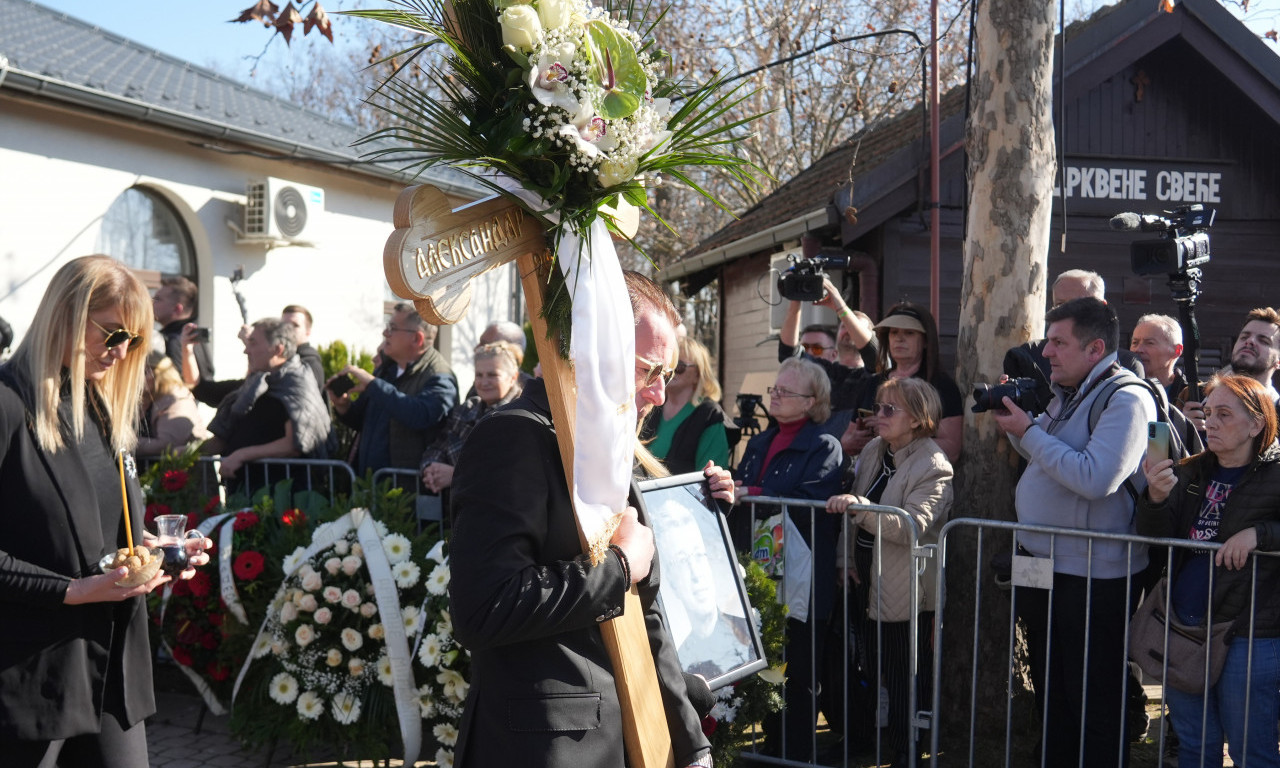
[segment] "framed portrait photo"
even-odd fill
[[[661,562],[659,598],[684,671],[703,676],[713,690],[751,675],[768,665],[724,516],[718,511],[715,500],[709,496],[704,474],[698,472],[638,483]]]

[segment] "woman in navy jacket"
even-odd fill
[[[794,357],[783,362],[774,386],[769,389],[769,414],[777,423],[750,440],[734,475],[746,494],[824,501],[839,491],[843,454],[838,440],[823,430],[823,424],[830,416],[830,382],[824,370],[812,362]],[[808,760],[812,757],[815,719],[814,702],[824,633],[811,630],[824,626],[833,604],[835,585],[829,574],[834,570],[836,526],[820,504],[816,507],[790,507],[786,513],[812,552],[812,574],[821,574],[817,579],[810,575],[810,603],[806,621],[788,619],[785,651],[788,671],[784,693],[786,704],[785,717],[766,721],[766,754],[778,755],[791,759]],[[746,508],[735,511],[735,529],[749,523],[749,518],[769,515],[758,506],[753,516]]]
[[[143,585],[117,586],[127,569],[99,572],[99,559],[126,545],[119,457],[132,469],[130,449],[136,442],[136,423],[153,316],[148,292],[124,265],[104,255],[71,260],[55,274],[23,342],[0,372],[0,613],[0,758],[6,766],[70,765],[130,768],[148,763],[143,719],[155,712],[144,596],[170,579],[162,573]],[[142,499],[134,471],[129,471],[126,484],[134,543],[143,543]],[[192,558],[193,564],[208,562],[202,551]]]

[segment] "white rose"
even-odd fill
[[[353,576],[358,573],[362,564],[362,559],[354,555],[350,555],[342,559],[341,568],[343,573],[348,576]]]
[[[385,628],[383,624],[379,623],[370,626],[367,631],[369,637],[374,640],[381,640],[385,638]]]
[[[304,563],[299,568],[297,572],[300,578],[305,579],[310,575],[317,573],[310,563]]]
[[[336,557],[331,557],[326,560],[324,564],[325,570],[331,575],[336,575],[341,568],[341,560]]]
[[[311,573],[304,575],[301,582],[302,587],[308,592],[315,592],[321,589],[323,585],[322,578],[314,569]]]
[[[305,594],[300,600],[298,604],[299,609],[304,611],[313,612],[317,610],[317,601],[314,595],[310,594]]]
[[[337,586],[329,586],[324,588],[323,593],[323,597],[326,602],[333,604],[337,604],[342,600],[343,592]]]
[[[332,619],[332,611],[327,607],[322,607],[314,612],[314,621],[318,624],[324,625],[329,623]]]
[[[549,30],[558,29],[568,24],[572,16],[572,4],[567,0],[537,0],[537,7],[538,15],[542,28]]]
[[[363,557],[363,549],[361,544],[357,543],[353,543],[350,548],[350,553],[355,556],[359,557]]]
[[[630,181],[636,175],[637,167],[635,162],[627,160],[606,159],[600,163],[597,173],[598,179],[602,187],[610,187]]]
[[[299,647],[304,647],[311,643],[315,638],[314,630],[310,624],[303,624],[296,629],[294,638]]]
[[[295,620],[298,616],[298,608],[292,602],[288,602],[281,608],[280,615],[280,621],[285,624],[287,624]]]
[[[341,634],[341,640],[344,647],[348,650],[354,652],[363,646],[363,638],[359,631],[352,628],[344,628]]]
[[[363,675],[365,671],[365,662],[358,658],[353,658],[348,661],[348,670],[350,675],[354,677],[359,677]]]
[[[371,602],[365,602],[360,607],[360,614],[366,618],[370,618],[377,614],[377,605]]]
[[[333,548],[334,552],[339,556],[346,556],[350,550],[350,545],[348,541],[344,539],[341,539],[334,543]]]
[[[353,611],[358,611],[363,601],[362,597],[358,592],[353,589],[349,589],[341,594],[340,599],[343,606]]]
[[[542,41],[543,33],[538,11],[527,5],[519,5],[508,8],[502,12],[499,18],[504,46],[511,46],[525,53],[529,53]]]
[[[342,664],[343,659],[342,654],[337,648],[331,648],[326,655],[326,664],[331,667],[336,667]]]

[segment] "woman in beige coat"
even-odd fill
[[[837,569],[858,584],[868,584],[867,609],[869,619],[879,622],[879,628],[868,632],[871,649],[879,648],[881,683],[889,695],[889,717],[883,745],[896,766],[907,764],[908,749],[912,749],[909,720],[909,628],[912,576],[912,528],[902,516],[852,509],[857,505],[877,504],[901,508],[914,522],[920,545],[936,543],[939,530],[946,521],[952,501],[952,466],[934,438],[941,415],[941,402],[935,389],[921,378],[888,379],[878,388],[875,405],[878,435],[863,450],[854,469],[851,492],[829,498],[827,512],[846,515],[842,541],[837,553]],[[935,562],[930,558],[919,581],[918,658],[930,658],[935,599],[934,586]],[[922,673],[919,697],[928,695],[931,681]]]

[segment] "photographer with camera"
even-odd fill
[[[1003,398],[1004,409],[993,410],[996,421],[1028,464],[1016,487],[1017,522],[1109,533],[1134,534],[1134,501],[1125,485],[1143,480],[1139,472],[1146,445],[1147,424],[1157,416],[1154,400],[1135,386],[1112,387],[1111,382],[1133,381],[1133,374],[1117,363],[1119,321],[1109,305],[1089,296],[1064,303],[1047,313],[1048,332],[1043,352],[1049,362],[1053,399],[1035,420],[1011,398]],[[1052,590],[1015,587],[1014,610],[1027,629],[1032,679],[1042,723],[1047,723],[1042,742],[1045,766],[1127,766],[1129,749],[1125,711],[1126,628],[1149,556],[1145,546],[1021,531],[1016,538],[1021,555],[1047,559],[1053,573]],[[1092,424],[1091,414],[1105,391],[1111,393]]]
[[[1012,348],[1006,353],[1002,372],[1012,380],[1031,380],[1034,384],[1033,406],[1025,408],[1033,413],[1042,413],[1053,397],[1050,387],[1050,364],[1043,352],[1047,340],[1043,339]],[[1105,303],[1105,283],[1098,273],[1081,269],[1074,269],[1059,273],[1051,288],[1052,307],[1057,307],[1069,301],[1085,297],[1091,297]],[[1119,363],[1140,378],[1146,376],[1142,364],[1135,355],[1126,350],[1117,350]]]
[[[821,284],[822,294],[811,303],[835,311],[841,325],[833,338],[828,326],[806,326],[801,332],[800,323],[802,300],[790,299],[779,335],[778,362],[800,355],[807,355],[827,372],[832,388],[831,406],[834,412],[852,410],[860,400],[862,387],[870,377],[870,369],[874,366],[878,351],[873,325],[868,315],[850,308],[828,276],[822,274]],[[781,278],[778,287],[784,287]]]
[[[186,325],[195,323],[198,291],[196,284],[181,275],[168,275],[161,278],[161,285],[152,298],[153,313],[164,344],[164,351],[179,371],[183,370],[184,363],[183,330]],[[207,347],[208,338],[197,340],[191,352],[193,363],[199,379],[213,380],[214,369]]]

